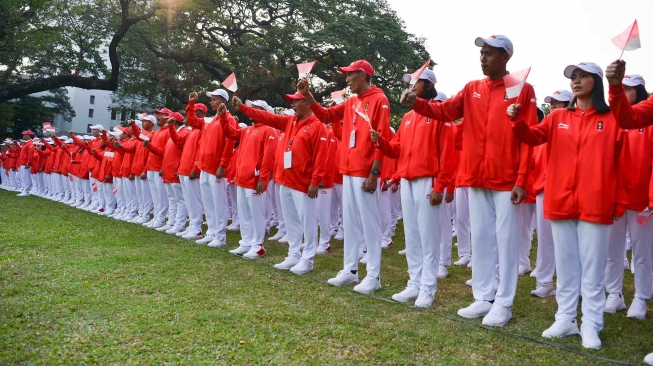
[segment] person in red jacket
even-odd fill
[[[300,80],[298,90],[303,94],[316,117],[326,124],[344,121],[342,132],[340,171],[343,176],[344,267],[338,274],[327,282],[337,286],[358,283],[358,263],[361,258],[359,250],[361,240],[366,244],[369,255],[366,278],[353,289],[361,293],[371,293],[381,288],[380,276],[382,243],[381,224],[378,201],[379,178],[381,174],[383,155],[372,142],[368,132],[373,129],[388,137],[390,133],[389,125],[390,105],[383,91],[370,83],[375,71],[371,64],[364,60],[359,60],[339,69],[346,75],[347,84],[355,95],[341,104],[325,109],[317,103],[310,93],[307,79]]]
[[[259,121],[254,121],[254,125],[243,129],[234,128],[236,122],[230,121],[225,104],[221,104],[218,109],[218,115],[226,137],[233,140],[239,141],[239,156],[236,162],[236,170],[235,183],[237,187],[237,201],[242,239],[239,243],[239,247],[229,252],[233,254],[242,255],[246,258],[251,259],[259,258],[265,254],[263,244],[266,227],[265,216],[265,202],[263,194],[266,190],[274,164],[274,154],[276,150],[276,132],[270,127],[263,124]],[[266,102],[258,100],[253,103],[250,102],[254,109],[265,110],[267,106]]]
[[[319,232],[318,245],[316,254],[325,254],[331,252],[330,238],[336,234],[331,232],[331,216],[332,212],[331,207],[334,188],[334,167],[336,164],[335,155],[338,142],[331,128],[325,128],[328,147],[324,164],[324,180],[320,184],[320,188],[318,197],[315,201],[315,208],[319,226]]]
[[[458,312],[459,316],[470,318],[484,317],[483,325],[504,326],[512,317],[511,309],[517,288],[518,251],[517,242],[514,238],[518,222],[518,206],[526,197],[526,187],[532,156],[532,148],[514,138],[505,111],[506,105],[515,102],[518,98],[507,98],[504,76],[508,73],[506,67],[513,53],[513,44],[506,36],[498,35],[485,38],[477,38],[475,44],[481,48],[480,55],[481,69],[488,78],[470,82],[454,97],[442,103],[428,103],[409,91],[404,92],[401,102],[419,114],[441,121],[450,121],[465,117],[462,125],[463,147],[458,175],[459,186],[469,186],[470,219],[473,255],[486,260],[472,261],[472,286],[475,302]],[[534,125],[536,117],[536,98],[531,84],[525,83],[519,99],[527,101],[523,105],[527,125]],[[494,290],[495,266],[497,256],[501,280],[496,295]],[[487,240],[496,237],[498,248],[495,253],[493,240]]]
[[[21,146],[19,146],[17,141],[15,141],[16,146],[19,147],[19,155],[17,161],[17,168],[20,175],[21,183],[21,192],[16,196],[21,197],[29,196],[32,186],[32,182],[30,173],[32,160],[33,160],[34,148],[32,140],[31,140],[34,134],[31,130],[22,131],[23,138],[26,142]]]
[[[452,164],[450,156],[454,146],[448,141],[445,129],[451,129],[451,124],[446,124],[410,111],[403,116],[399,129],[392,140],[388,140],[375,130],[371,132],[372,141],[378,143],[379,149],[390,158],[398,158],[396,177],[401,177],[401,197],[404,214],[404,228],[406,240],[406,257],[408,264],[409,281],[405,290],[392,296],[393,300],[405,303],[414,300],[417,307],[431,307],[437,288],[437,274],[441,252],[440,247],[442,224],[443,199],[448,182],[453,179],[452,170],[447,167]],[[434,98],[438,95],[435,86],[436,79],[432,70],[425,70],[412,88],[415,94],[427,102],[438,103]]]
[[[555,296],[555,289],[553,285],[553,277],[555,269],[555,263],[554,246],[550,220],[544,218],[544,187],[546,179],[546,174],[548,158],[548,154],[547,143],[534,147],[534,152],[535,160],[533,166],[533,170],[531,174],[533,183],[533,192],[536,196],[536,209],[535,214],[536,218],[537,238],[538,241],[536,259],[536,267],[530,275],[536,278],[536,289],[530,292],[532,295],[542,298],[551,296]],[[573,92],[566,90],[559,90],[544,98],[544,102],[549,104],[550,111],[567,108],[574,97]]]
[[[283,164],[281,171],[275,174],[275,183],[281,185],[280,197],[289,243],[288,258],[273,267],[282,270],[288,270],[299,275],[312,271],[318,244],[317,220],[314,201],[319,195],[320,185],[324,180],[328,146],[326,127],[314,116],[303,95],[298,93],[286,95],[286,100],[291,103],[296,114],[291,116],[277,115],[245,106],[236,96],[232,98],[234,107],[253,120],[257,124],[261,123],[283,132],[283,139],[280,143],[283,148]],[[306,247],[301,253],[302,236]],[[241,215],[241,229],[243,226],[242,210]],[[275,149],[270,153],[274,154],[277,146],[273,143]],[[240,204],[241,197],[237,199]]]
[[[103,135],[103,139],[108,150],[114,153],[111,163],[111,169],[114,187],[114,194],[116,197],[116,209],[113,214],[107,216],[116,219],[125,213],[127,209],[125,197],[125,190],[123,186],[122,165],[125,153],[122,149],[119,149],[114,146],[114,142],[127,138],[128,129],[120,126],[115,126],[116,131],[109,132],[108,135]]]
[[[106,140],[107,130],[102,129],[101,133],[102,137],[102,143],[99,149],[92,149],[91,154],[97,161],[96,169],[93,174],[98,178],[99,190],[103,196],[103,206],[98,209],[97,214],[107,216],[111,215],[115,212],[116,204],[116,200],[113,182],[113,176],[112,172],[113,160],[116,154],[111,149],[107,148],[107,138]]]
[[[150,135],[157,122],[156,117],[143,113],[138,115],[138,120],[134,121],[130,124],[133,134],[136,139],[136,149],[134,155],[131,174],[135,177],[136,194],[138,202],[139,209],[137,217],[130,222],[142,225],[150,221],[150,213],[153,207],[152,197],[149,183],[147,179],[147,171],[146,166],[149,155],[149,150],[143,146],[143,141],[140,137],[143,130]],[[136,135],[136,129],[139,133],[139,136]]]
[[[576,321],[579,293],[582,297],[582,323],[580,333],[584,348],[601,349],[599,333],[604,327],[603,314],[605,303],[605,267],[607,259],[610,233],[613,223],[624,215],[628,202],[630,156],[628,142],[628,135],[621,129],[604,100],[603,73],[598,65],[584,61],[578,65],[569,65],[563,74],[571,80],[571,86],[575,97],[568,108],[555,110],[539,125],[529,126],[524,120],[526,113],[520,111],[520,104],[511,104],[506,112],[513,122],[513,131],[516,138],[533,147],[548,141],[549,157],[545,189],[544,214],[552,223],[558,286],[556,296],[558,307],[554,324],[542,333],[544,338],[561,337],[579,333]]]
[[[342,226],[342,204],[343,176],[339,170],[341,138],[343,136],[336,134],[335,129],[329,124],[328,129],[332,130],[335,141],[335,148],[333,152],[333,163],[331,176],[333,177],[334,185],[332,194],[331,211],[331,216],[330,235],[336,240],[344,240],[344,229]],[[342,121],[334,122],[339,127],[339,131],[342,132]]]
[[[162,157],[162,153],[169,138],[169,130],[167,127],[167,121],[164,117],[174,112],[164,107],[162,110],[155,110],[154,114],[157,118],[157,124],[160,128],[152,132],[149,138],[149,142],[144,142],[144,145],[148,144],[156,147],[156,153],[149,149],[150,152],[148,156],[146,165],[147,177],[153,202],[154,212],[152,220],[142,225],[149,228],[158,229],[165,226],[165,221],[168,214],[168,197],[164,183],[161,175]],[[136,128],[135,135],[140,136],[140,129]]]
[[[163,149],[147,141],[143,145],[149,149],[151,153],[162,157],[161,173],[168,199],[168,220],[165,226],[155,229],[170,234],[175,234],[184,231],[187,217],[187,211],[181,186],[177,173],[182,153],[183,147],[177,144],[176,141],[185,140],[189,132],[183,123],[183,117],[179,112],[174,112],[167,115],[162,115],[160,118],[166,121],[167,125],[165,128],[169,137]]]
[[[631,160],[631,166],[627,169],[632,172],[633,186],[629,193],[627,210],[623,219],[615,222],[612,229],[607,260],[606,273],[606,290],[608,294],[604,312],[613,314],[627,308],[622,294],[624,274],[623,259],[626,254],[626,232],[630,233],[635,282],[635,293],[633,301],[627,313],[627,317],[639,319],[645,319],[647,311],[646,301],[650,300],[653,295],[651,283],[653,282],[653,265],[651,261],[651,256],[653,249],[653,223],[649,222],[644,225],[637,223],[637,215],[648,207],[649,185],[651,181],[651,170],[653,166],[653,127],[627,129]],[[629,104],[635,105],[644,101],[649,97],[643,77],[639,75],[626,75],[622,81]]]
[[[104,196],[101,190],[100,180],[97,176],[99,173],[99,166],[101,162],[94,158],[91,153],[92,149],[101,150],[102,141],[101,132],[105,129],[101,124],[89,126],[92,132],[92,136],[89,136],[88,141],[88,149],[90,157],[88,164],[89,178],[89,183],[91,194],[91,204],[83,209],[90,212],[98,213],[99,209],[104,208]]]

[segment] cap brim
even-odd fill
[[[205,96],[212,97],[213,95],[213,93],[212,92],[208,92],[208,90],[205,94],[207,95]]]
[[[298,96],[295,94],[287,94],[285,95],[285,99],[287,102],[291,102],[295,100],[302,100],[306,98],[302,95],[301,94]]]
[[[640,85],[643,85],[639,82],[631,82],[630,79],[624,79],[623,78],[622,83],[624,86],[633,87]]]
[[[551,102],[553,98],[551,96],[547,96],[544,98],[544,102],[547,103],[551,103]]]
[[[579,68],[577,65],[570,65],[565,68],[563,73],[566,78],[571,79],[572,73]]]
[[[487,43],[485,39],[481,37],[477,37],[475,40],[475,45],[479,47],[482,47]]]

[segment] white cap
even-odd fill
[[[262,108],[268,111],[269,106],[266,102],[262,100],[258,100],[252,101],[247,100],[245,103],[246,105],[250,107],[255,106]]]
[[[96,137],[92,135],[89,135],[85,136],[85,139],[89,141],[97,139],[96,138]]]
[[[239,123],[239,127],[242,129],[244,129],[248,127],[245,123]]]
[[[439,91],[434,99],[441,102],[447,100],[448,98],[445,93]]]
[[[49,138],[45,139],[45,141],[47,141],[49,143],[54,143],[53,139]]]
[[[219,96],[226,100],[227,101],[229,101],[229,97],[226,91],[222,89],[217,89],[211,92],[207,91],[206,94],[209,97],[215,96]]]
[[[645,86],[645,81],[643,77],[640,75],[635,74],[631,75],[625,75],[622,81],[623,85],[631,87],[635,87],[636,86],[641,85]]]
[[[575,70],[580,69],[586,72],[598,75],[603,79],[603,72],[601,68],[597,64],[590,62],[582,62],[577,65],[571,65],[567,66],[564,70],[564,76],[569,79],[571,79],[572,74]]]
[[[157,118],[153,115],[150,115],[143,117],[142,121],[149,121],[156,125],[157,121]],[[143,127],[138,126],[141,128]]]
[[[270,113],[275,114],[275,113],[274,109],[270,106],[269,106],[265,108],[267,112],[268,111]]]
[[[141,120],[137,120],[136,119],[135,124],[138,128],[142,130],[143,128],[143,122]]]
[[[84,139],[84,135],[77,135],[75,136],[79,139]]]
[[[288,109],[281,111],[281,115],[291,116],[295,115],[295,111],[292,109]]]
[[[437,82],[436,77],[433,71],[429,69],[425,69],[420,76],[419,79],[424,80],[426,80],[432,83],[432,84],[436,84]],[[402,79],[405,83],[410,83],[412,79],[412,75],[410,74],[405,74]]]
[[[558,90],[551,95],[544,98],[544,102],[547,103],[551,103],[552,99],[557,101],[564,102],[569,102],[573,100],[574,96],[572,92],[567,90]]]
[[[66,144],[73,144],[74,142],[74,140],[70,138],[67,138],[65,141]]]
[[[35,136],[32,140],[32,141],[37,142],[41,141],[40,140],[40,138],[36,137]]]
[[[512,57],[514,49],[512,43],[506,36],[500,35],[493,35],[485,39],[481,37],[476,38],[475,43],[477,47],[482,47],[486,44],[492,47],[505,49],[510,56]]]
[[[113,131],[109,131],[108,133],[117,138],[121,137],[122,131],[117,131],[119,132]]]
[[[93,129],[101,131],[103,131],[106,129],[102,126],[104,125],[96,124],[98,125],[93,125],[89,127],[92,129],[93,131]]]

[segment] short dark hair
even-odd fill
[[[371,82],[372,76],[368,75],[369,74],[364,73],[365,77],[365,79],[369,85]]]
[[[634,104],[637,104],[648,99],[649,95],[644,85],[638,85],[634,87],[634,88],[636,92],[636,99]]]
[[[606,113],[610,111],[610,107],[606,102],[604,96],[604,86],[602,78],[596,74],[590,74],[594,80],[594,86],[591,92],[591,97],[593,106],[598,113]],[[568,110],[573,111],[575,110],[575,107],[577,100],[575,96],[567,108]]]
[[[426,100],[430,100],[434,99],[437,95],[437,91],[435,88],[434,83],[433,85],[430,81],[423,79],[421,79],[417,81],[419,82],[423,82],[424,86],[422,94],[418,97]]]

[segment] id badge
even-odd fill
[[[256,178],[257,177],[260,175],[260,170],[256,169],[255,170],[254,174]]]
[[[288,169],[292,167],[292,151],[288,151],[284,152],[284,169]]]
[[[356,131],[354,130],[352,130],[350,135],[349,144],[349,148],[353,148],[355,147],[356,137]]]

